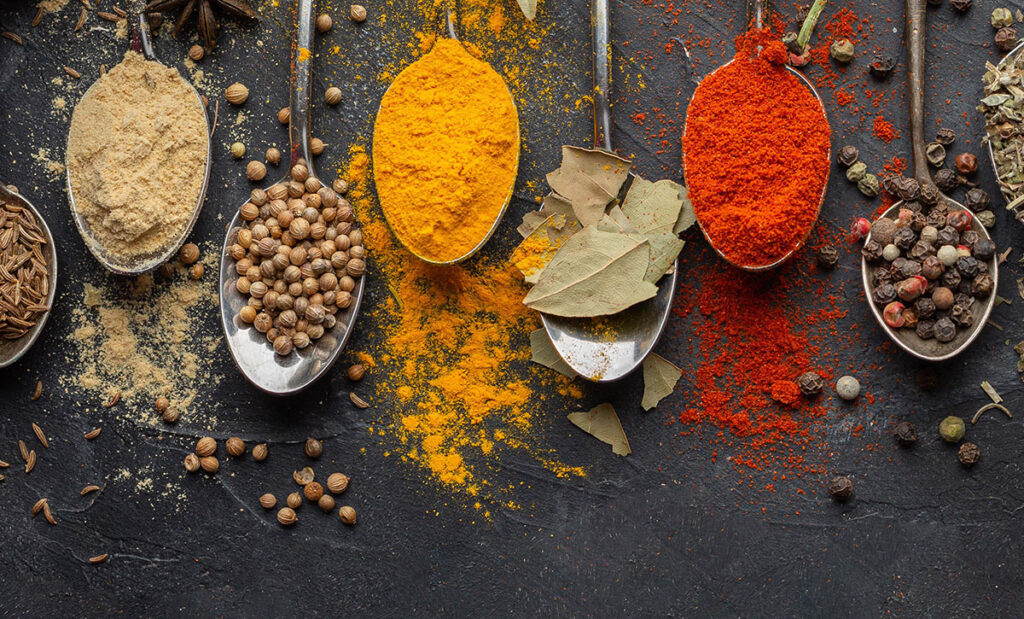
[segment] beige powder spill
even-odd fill
[[[74,110],[68,142],[67,160],[77,207],[86,220],[91,236],[118,260],[127,262],[142,261],[160,254],[187,226],[196,207],[203,180],[206,156],[209,147],[205,111],[192,90],[175,69],[144,59],[139,53],[127,52],[123,61],[100,78]]]
[[[41,0],[37,5],[38,8],[43,10],[46,13],[53,13],[58,12],[64,8],[68,4],[70,0]]]

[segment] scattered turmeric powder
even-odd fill
[[[417,255],[438,263],[463,257],[489,235],[510,194],[518,170],[519,150],[519,124],[515,105],[503,80],[488,64],[470,55],[459,41],[438,38],[430,52],[409,66],[397,77],[383,98],[374,128],[373,149],[374,175],[383,213],[397,238]]]

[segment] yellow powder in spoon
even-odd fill
[[[192,89],[175,70],[130,51],[121,63],[100,78],[90,89],[74,110],[68,142],[67,163],[76,207],[86,221],[88,235],[100,244],[105,252],[120,262],[129,264],[157,256],[178,238],[191,221],[202,187],[209,144],[205,111]]]

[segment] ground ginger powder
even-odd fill
[[[440,263],[464,256],[488,236],[510,193],[517,174],[519,155],[519,125],[516,107],[502,78],[486,63],[470,55],[459,41],[439,38],[431,51],[401,72],[383,98],[375,124],[373,142],[374,175],[381,206],[390,227],[401,242],[419,256]]]
[[[204,180],[209,144],[205,111],[191,88],[175,69],[144,59],[139,53],[128,51],[122,62],[98,79],[74,110],[68,139],[67,164],[76,207],[87,223],[89,235],[115,260],[129,264],[156,257],[180,236],[192,219]]]

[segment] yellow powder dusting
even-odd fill
[[[515,106],[502,79],[489,65],[471,56],[459,41],[439,38],[430,52],[400,73],[383,98],[375,125],[373,160],[376,183],[383,211],[396,236],[417,254],[436,261],[453,260],[466,254],[486,237],[506,201],[518,170],[519,146],[519,125]]]
[[[67,159],[77,207],[86,220],[90,234],[112,256],[127,263],[150,258],[162,252],[187,226],[196,207],[203,179],[209,141],[204,110],[191,89],[176,70],[145,59],[138,53],[128,52],[121,63],[101,77],[74,110],[69,137]]]
[[[60,11],[68,4],[70,0],[42,0],[37,3],[37,7],[47,13],[55,13]]]

